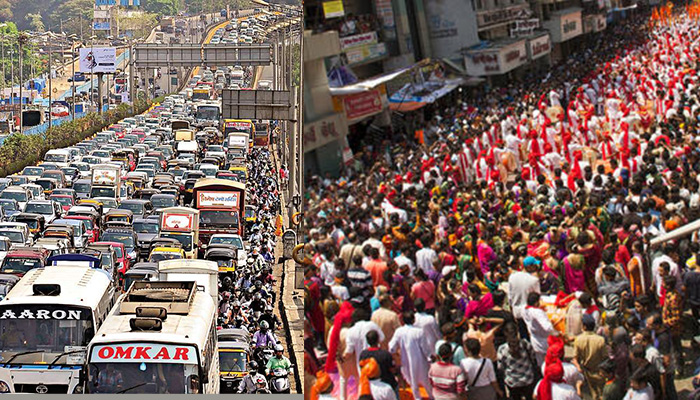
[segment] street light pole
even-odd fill
[[[20,135],[23,131],[23,106],[24,104],[22,95],[23,93],[23,85],[22,87],[23,79],[23,45],[26,37],[22,32],[18,37],[19,59],[19,89],[20,111]]]
[[[72,86],[71,94],[72,99],[71,104],[71,120],[74,121],[75,119],[75,104],[76,100],[75,85],[75,60],[74,56],[75,52],[74,48],[75,44],[75,37],[71,37],[71,58],[72,76],[71,80]]]
[[[52,105],[52,53],[51,49],[52,45],[49,41],[48,46],[49,56],[48,61],[49,77],[48,81],[49,103],[49,130],[52,126],[52,109],[51,111]]]

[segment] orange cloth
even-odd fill
[[[360,389],[359,396],[367,395],[371,396],[371,391],[370,380],[378,377],[380,373],[380,369],[378,364],[374,358],[369,358],[361,361],[360,362],[361,371],[360,376]]]

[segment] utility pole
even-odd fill
[[[24,104],[22,96],[23,89],[22,85],[23,79],[23,56],[22,52],[24,43],[28,37],[22,32],[18,36],[19,60],[19,72],[20,76],[19,83],[19,89],[20,111],[20,135],[23,131],[23,104]]]
[[[130,60],[129,67],[129,97],[131,102],[132,108],[132,113],[136,114],[135,113],[135,92],[134,87],[135,89],[134,65],[134,51],[133,42],[131,39],[129,42],[130,46],[130,50],[129,56]]]
[[[72,76],[71,81],[72,85],[71,96],[72,100],[71,103],[71,120],[74,121],[75,119],[75,104],[76,100],[75,85],[75,60],[74,56],[75,52],[75,36],[71,36],[71,60]]]
[[[48,81],[49,105],[49,128],[53,127],[52,126],[52,114],[51,110],[52,104],[52,54],[51,47],[52,47],[51,43],[48,43],[48,48],[49,52],[48,63],[49,74]]]
[[[5,97],[5,92],[4,94],[6,76],[5,71],[5,67],[4,58],[5,56],[4,51],[5,29],[6,25],[7,24],[4,23],[0,24],[0,28],[2,28],[2,41],[0,45],[1,45],[2,59],[2,96],[3,100]]]

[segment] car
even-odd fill
[[[132,211],[135,217],[147,217],[153,210],[152,204],[149,200],[133,199],[128,199],[123,201],[119,204],[118,209],[123,209]]]
[[[0,193],[0,199],[11,199],[16,200],[19,206],[20,211],[23,211],[28,201],[32,200],[33,198],[32,194],[28,189],[13,185],[8,187],[1,192]]]
[[[31,213],[38,214],[43,216],[46,224],[47,225],[51,223],[55,220],[61,217],[63,213],[63,209],[60,204],[56,201],[52,200],[30,200],[27,204],[24,210],[25,213]]]
[[[137,246],[139,255],[143,258],[147,258],[149,254],[152,241],[159,235],[159,220],[140,218],[135,218],[132,223],[133,229],[137,236]]]
[[[0,206],[3,210],[3,212],[6,218],[10,218],[14,215],[21,213],[22,211],[17,201],[13,199],[4,199],[0,198]]]
[[[113,242],[97,241],[90,245],[90,247],[105,245],[109,245],[113,247],[116,257],[116,262],[119,273],[123,275],[128,271],[131,265],[131,260],[127,256],[124,244],[120,242]]]
[[[125,228],[109,228],[104,230],[104,231],[100,237],[100,241],[111,242],[118,242],[123,244],[127,255],[131,262],[136,262],[138,255],[136,250],[137,240],[137,236],[133,229]]]

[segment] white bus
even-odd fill
[[[198,289],[195,282],[133,282],[128,292],[123,295],[89,345],[86,393],[122,393],[219,394],[219,366],[217,354],[218,349],[216,330],[216,307],[211,297]]]
[[[51,266],[29,270],[0,303],[0,355],[2,359],[2,367],[9,369],[13,377],[14,388],[17,393],[60,393],[69,394],[82,392],[81,372],[84,368],[88,344],[116,301],[115,288],[107,272],[97,268],[77,266]]]

